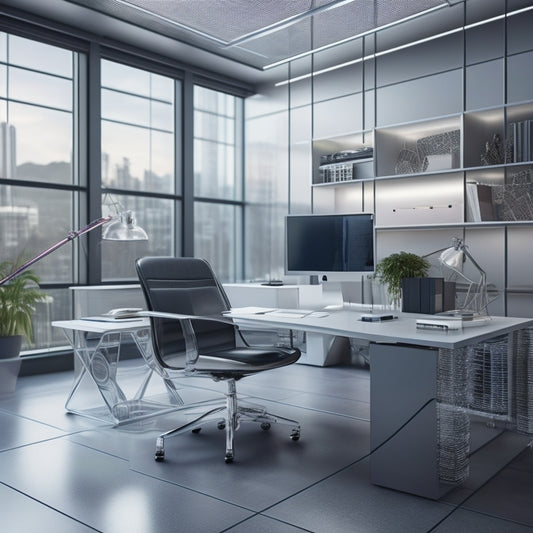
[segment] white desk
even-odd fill
[[[69,412],[118,424],[175,410],[184,404],[170,378],[162,374],[153,362],[149,323],[148,319],[131,321],[121,320],[106,322],[79,319],[75,320],[51,322],[53,326],[62,328],[72,346],[81,367],[66,401],[65,408]],[[140,351],[142,358],[136,361],[128,361],[129,365],[122,371],[120,367],[120,356],[121,348],[126,337],[130,338]],[[157,395],[148,396],[149,386],[153,385],[153,381],[157,381]],[[96,388],[100,396],[92,394]]]
[[[240,324],[258,327],[290,328],[324,334],[358,338],[373,342],[400,343],[436,348],[446,348],[453,349],[485,340],[523,328],[533,327],[533,319],[529,319],[506,317],[492,317],[488,323],[482,326],[466,327],[460,330],[450,330],[446,332],[420,329],[416,329],[416,322],[422,315],[417,314],[395,313],[401,318],[380,322],[364,322],[360,320],[361,316],[370,313],[368,309],[358,310],[354,307],[350,309],[326,309],[327,316],[320,316],[323,312],[317,312],[301,317],[297,316],[291,317],[285,316],[281,310],[280,317],[276,312],[261,314],[240,313],[238,309],[231,314]]]
[[[446,332],[416,329],[416,320],[420,315],[400,315],[399,319],[381,322],[360,322],[361,312],[350,310],[329,311],[328,316],[285,317],[270,313],[254,315],[236,312],[232,315],[240,325],[298,329],[316,333],[364,339],[370,342],[371,410],[371,481],[376,484],[430,498],[437,499],[468,478],[472,455],[509,429],[533,435],[533,395],[528,389],[533,379],[533,350],[532,335],[533,320],[494,316],[487,325]],[[506,448],[510,460],[531,441],[515,435],[517,444]],[[500,427],[490,428],[480,421],[488,419]]]
[[[533,397],[528,389],[533,377],[533,319],[494,317],[487,325],[446,332],[420,330],[416,328],[416,319],[421,315],[401,315],[397,320],[382,322],[360,322],[361,312],[351,310],[329,311],[327,316],[283,316],[272,313],[252,315],[235,311],[232,316],[239,325],[302,330],[314,333],[363,339],[370,342],[371,382],[371,481],[376,484],[430,498],[437,499],[466,479],[469,474],[470,456],[508,428],[526,434],[533,434]],[[145,417],[155,411],[144,411],[144,395],[148,381],[155,368],[151,361],[149,329],[146,322],[104,323],[78,320],[52,323],[66,331],[84,368],[67,401],[67,409],[77,413],[70,404],[82,377],[89,377],[96,383],[111,415],[116,421],[129,420],[138,413]],[[120,389],[116,374],[121,336],[127,334],[133,337],[148,365],[137,393],[127,399]],[[504,400],[505,412],[473,404],[468,391],[477,370],[475,358],[479,351],[482,357],[481,371],[500,372],[508,386],[504,391],[490,390],[481,392]],[[483,427],[483,434],[475,439],[476,450],[471,446],[472,417],[488,419],[500,426],[493,429]],[[173,399],[170,405],[156,404],[159,411],[175,408],[182,403],[170,380],[163,379]],[[522,450],[532,438],[520,438],[508,451],[510,460]]]

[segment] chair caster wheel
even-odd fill
[[[271,424],[267,422],[262,422],[260,426],[262,430],[266,431],[270,429],[271,428]]]
[[[225,422],[218,422],[217,427],[220,430],[224,430],[226,426]]]
[[[233,462],[233,454],[228,452],[225,456],[225,463],[227,463],[228,464]]]
[[[293,429],[290,435],[290,439],[293,441],[298,441],[300,438],[300,430],[298,429]]]
[[[200,433],[200,432],[202,428],[200,427],[196,428],[195,427],[192,431],[192,433],[196,434]]]

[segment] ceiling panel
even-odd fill
[[[186,43],[257,69],[263,69],[275,63],[284,61],[315,49],[325,47],[432,9],[445,8],[459,0],[197,0],[67,0],[73,3]]]

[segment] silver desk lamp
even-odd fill
[[[452,314],[458,316],[478,316],[487,314],[487,307],[490,302],[488,297],[487,278],[485,272],[470,253],[467,246],[462,239],[454,238],[451,247],[440,249],[424,257],[440,253],[438,260],[443,274],[449,274],[444,278],[448,281],[453,281],[465,287],[465,295],[461,304],[455,310],[446,312],[446,314]],[[467,259],[471,262],[478,274],[478,279],[472,279],[463,273],[463,265]]]
[[[23,264],[0,281],[1,286],[17,276],[23,271],[35,263],[53,252],[67,243],[96,228],[108,224],[103,229],[102,240],[123,240],[127,241],[140,240],[148,240],[147,234],[141,227],[137,226],[134,215],[132,211],[117,212],[115,215],[110,215],[96,219],[83,228],[76,231],[69,231],[66,237],[48,248],[42,251],[34,257]]]

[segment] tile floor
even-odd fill
[[[0,529],[3,533],[52,531],[58,533],[99,531],[107,533],[218,532],[244,533],[349,532],[399,533],[522,532],[533,531],[533,453],[525,437],[509,434],[523,449],[492,478],[477,474],[437,502],[373,485],[369,481],[369,371],[359,366],[314,367],[294,365],[245,379],[238,384],[241,395],[261,400],[271,411],[302,421],[302,439],[292,443],[284,426],[265,432],[252,425],[243,425],[237,433],[235,463],[224,464],[224,434],[213,427],[167,440],[165,462],[153,461],[155,435],[184,419],[183,413],[168,414],[117,427],[105,422],[66,413],[63,406],[74,376],[69,372],[19,378],[15,393],[0,399]],[[497,452],[487,452],[480,463],[498,461]],[[196,395],[208,394],[203,390],[193,390]]]

